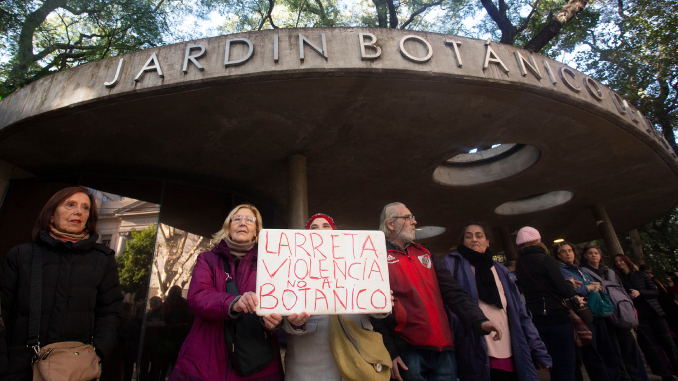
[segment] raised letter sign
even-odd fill
[[[457,65],[460,69],[463,65],[462,59],[458,48],[461,44],[461,42],[457,41],[451,41],[447,40],[449,41],[445,41],[445,44],[449,46],[451,45],[453,48],[457,62]]]
[[[549,77],[549,78],[554,86],[555,84],[556,86],[557,80],[553,73],[547,60],[543,60],[543,63]]]
[[[400,41],[399,45],[401,54],[407,59],[413,62],[418,63],[424,63],[430,60],[433,53],[432,48],[428,42],[424,39],[418,36],[414,35],[408,35],[403,37]],[[404,45],[405,41],[410,40],[408,39],[413,39],[418,41],[425,45],[427,49],[427,55],[422,58],[415,57],[406,51]]]
[[[570,76],[574,79],[576,79],[575,74],[570,68],[564,66],[560,68],[560,76],[561,78],[568,88],[577,93],[581,91],[580,87],[574,85],[567,77]]]
[[[259,303],[256,314],[263,315],[274,313],[282,315],[304,312],[314,315],[341,314],[362,314],[387,313],[391,311],[390,289],[386,248],[384,234],[379,231],[304,230],[263,229],[259,235],[256,283],[256,292]]]
[[[137,75],[134,80],[135,82],[139,81],[141,76],[147,71],[157,71],[159,76],[164,79],[164,76],[157,57],[157,54],[154,52],[144,66]],[[154,64],[150,66],[149,66],[152,62]]]
[[[118,82],[119,78],[119,76],[123,62],[123,58],[120,58],[119,62],[114,79],[110,82],[104,82],[105,87],[110,88],[114,87]]]
[[[623,115],[626,114],[626,113],[628,109],[626,100],[622,98],[617,94],[611,91],[610,90],[610,95],[619,113]]]
[[[506,66],[501,60],[490,46],[491,41],[488,39],[485,44],[486,46],[486,53],[484,62],[483,66],[483,70],[485,70],[489,67],[489,63],[494,63],[498,65],[502,68],[504,72],[508,74],[509,70]]]
[[[536,63],[531,55],[527,58],[531,61],[529,62],[517,51],[514,52],[520,71],[522,76],[527,76],[526,65],[533,74],[537,79],[541,80],[542,77],[539,71]]]
[[[307,44],[313,49],[320,54],[327,60],[328,58],[325,33],[321,33],[321,37],[322,49],[319,48],[309,40],[300,33],[299,36],[299,45],[300,61],[304,61],[304,44]]]
[[[601,101],[602,99],[603,93],[599,86],[592,78],[588,77],[584,77],[583,82],[585,86],[588,91],[596,100]]]
[[[234,39],[229,39],[226,41],[225,58],[225,66],[234,66],[243,64],[247,62],[253,55],[254,47],[252,43],[249,39],[245,38],[236,38]],[[229,57],[230,55],[230,49],[231,43],[238,43],[238,42],[247,44],[249,49],[247,53],[243,58],[236,60],[231,61]]]
[[[375,35],[370,33],[359,33],[359,38],[361,53],[361,60],[374,60],[380,57],[381,53],[381,49],[377,44],[376,46],[377,39]],[[376,53],[372,55],[366,55],[366,46],[376,50]],[[365,37],[369,37],[369,41],[365,42]]]
[[[196,45],[190,45],[186,47],[185,57],[183,65],[183,70],[184,74],[187,74],[187,70],[189,60],[201,71],[205,70],[202,65],[198,63],[197,58],[201,58],[205,53],[205,47],[201,43]],[[194,55],[190,55],[190,51],[195,49],[199,49],[201,51]]]

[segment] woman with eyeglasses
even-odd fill
[[[238,374],[231,365],[225,337],[225,321],[239,318],[243,314],[254,314],[257,308],[256,279],[258,247],[257,243],[258,235],[263,226],[260,213],[254,205],[242,204],[234,208],[227,217],[221,229],[213,237],[214,246],[211,251],[201,253],[196,261],[188,293],[188,303],[195,317],[193,326],[181,349],[176,365],[170,377],[172,381],[252,380],[267,381],[283,381],[283,370],[276,335],[272,335],[272,344],[275,348],[275,360],[260,371],[247,377]],[[263,317],[262,322],[268,330],[274,330],[280,327],[283,318],[275,313]],[[237,296],[226,291],[231,280],[241,295]]]

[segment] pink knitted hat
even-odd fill
[[[516,243],[517,245],[521,245],[525,243],[534,241],[541,240],[540,233],[535,229],[531,227],[527,226],[520,229],[517,234]]]

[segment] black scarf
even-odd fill
[[[479,299],[488,304],[493,304],[503,310],[501,299],[492,270],[494,263],[492,259],[492,255],[489,247],[485,253],[479,253],[463,245],[459,245],[456,250],[475,267],[475,277],[478,294]]]

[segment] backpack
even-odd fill
[[[614,312],[610,317],[614,325],[623,328],[632,328],[638,326],[638,319],[634,305],[631,299],[621,285],[615,281],[616,275],[611,269],[607,269],[610,280],[603,279],[597,274],[589,268],[583,268],[583,270],[593,277],[593,278],[601,283],[604,292],[609,296],[614,308]]]

